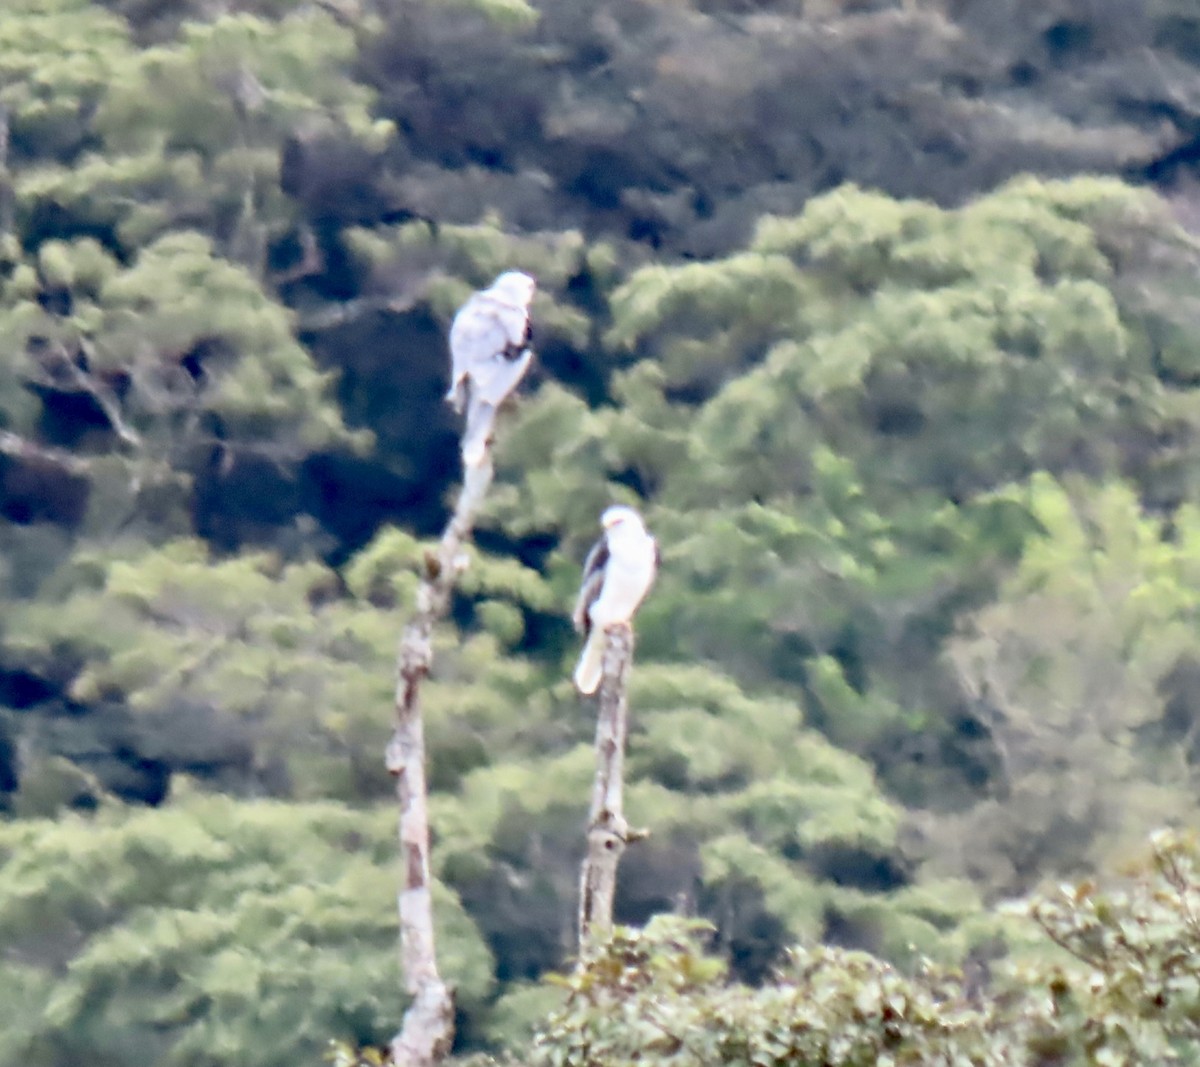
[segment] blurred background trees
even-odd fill
[[[974,973],[1048,959],[1051,941],[992,906],[1053,878],[1110,878],[1154,826],[1195,821],[1197,745],[1200,300],[1196,297],[1200,18],[1188,3],[767,0],[763,2],[246,0],[11,0],[0,23],[0,988],[0,1064],[67,1065],[86,1052],[107,1064],[291,1062],[379,1041],[398,1020],[389,789],[382,763],[394,651],[426,540],[441,527],[458,469],[455,426],[444,404],[447,323],[464,296],[510,266],[537,274],[537,368],[497,447],[498,474],[425,698],[445,970],[460,986],[459,1053],[527,1047],[532,1025],[567,994],[543,978],[570,959],[593,727],[565,680],[575,649],[567,613],[598,512],[616,499],[637,502],[662,543],[665,567],[640,619],[628,773],[630,819],[654,832],[623,860],[617,919],[640,925],[667,911],[713,923],[707,953],[683,936],[694,971],[671,1010],[742,1012],[737,1048],[758,1047],[760,999],[808,988],[786,951],[800,942],[834,984],[940,997],[920,960]],[[1126,972],[1091,961],[1112,986],[1064,985],[1089,1010],[1131,1013]],[[1042,913],[1053,937],[1076,947],[1081,913]],[[574,1040],[596,1017],[563,1015],[548,1040]],[[1058,1023],[1018,1041],[1052,1050]]]

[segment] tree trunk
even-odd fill
[[[467,563],[461,549],[492,478],[491,458],[486,456],[482,465],[465,469],[464,485],[455,512],[444,532],[437,550],[425,556],[425,573],[417,592],[415,617],[404,630],[398,652],[394,731],[386,751],[386,767],[395,776],[400,818],[401,887],[398,897],[401,960],[405,977],[405,990],[414,997],[391,1044],[393,1063],[400,1067],[432,1067],[448,1055],[454,1036],[454,993],[439,975],[436,958],[431,887],[424,734],[419,700],[420,686],[432,667],[432,640],[435,621],[445,616],[454,584]]]
[[[596,766],[587,834],[587,849],[580,876],[579,927],[580,957],[584,956],[589,945],[608,936],[612,926],[617,870],[627,843],[645,837],[645,832],[630,830],[623,813],[623,769],[627,730],[627,682],[634,650],[634,632],[627,622],[606,628],[603,670],[598,699],[599,709],[595,744]]]

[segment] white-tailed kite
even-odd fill
[[[601,679],[605,642],[605,629],[613,624],[630,622],[652,585],[658,568],[659,554],[656,541],[647,531],[640,515],[631,507],[615,505],[606,509],[600,518],[603,533],[586,558],[582,584],[573,614],[575,628],[586,636],[586,642],[574,674],[575,687],[583,694],[595,693]]]
[[[536,287],[535,278],[523,272],[509,271],[499,275],[488,289],[475,292],[456,314],[450,329],[449,340],[452,360],[451,383],[445,398],[459,415],[466,411],[466,423],[462,440],[462,451],[465,464],[476,467],[483,460],[498,408],[524,375],[532,359],[529,309]]]

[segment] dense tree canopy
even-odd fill
[[[556,1066],[656,1061],[684,1064],[951,1064],[1196,1064],[1196,978],[1190,964],[1197,936],[1192,910],[1197,892],[1195,844],[1161,835],[1152,858],[1126,887],[1105,893],[1088,884],[1062,886],[1056,894],[1033,900],[1026,910],[1055,951],[1012,962],[991,977],[992,996],[980,998],[979,976],[930,966],[908,975],[866,954],[834,948],[794,950],[769,985],[755,989],[723,982],[721,962],[702,951],[704,924],[662,916],[642,931],[625,931],[568,981],[566,1001],[538,1036],[533,1062]]]
[[[382,764],[397,638],[459,470],[444,333],[464,296],[510,267],[536,274],[535,367],[499,432],[496,475],[424,696],[443,968],[459,990],[459,1053],[528,1051],[534,1026],[557,1005],[531,1055],[553,1065],[625,1062],[636,1051],[681,1062],[928,1062],[931,1056],[1029,1064],[1189,1062],[1196,983],[1177,964],[1193,947],[1194,852],[1166,837],[1132,889],[1102,889],[1155,826],[1194,823],[1200,725],[1200,382],[1195,181],[1200,123],[1200,15],[1184,0],[845,0],[403,0],[8,0],[0,28],[0,982],[0,1065],[289,1064],[379,1044],[399,1020],[391,786]],[[652,832],[623,859],[616,917],[635,926],[565,986],[545,979],[571,960],[593,723],[570,689],[570,605],[601,508],[636,502],[664,549],[659,583],[640,615],[627,775],[629,818]],[[1029,899],[1048,878],[1076,888]]]

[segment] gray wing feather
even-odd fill
[[[607,562],[609,558],[609,548],[606,537],[601,537],[593,546],[585,560],[581,586],[572,617],[575,630],[586,635],[590,630],[589,612],[592,605],[599,596],[603,587]]]
[[[521,309],[500,304],[482,294],[475,294],[457,313],[451,327],[449,339],[452,361],[450,390],[446,397],[460,413],[468,402],[465,386],[469,386],[473,401],[475,395],[497,407],[515,387],[528,368],[533,353],[522,347],[528,335],[529,322],[527,313]]]
[[[453,369],[456,376],[469,373],[478,362],[491,358],[505,347],[508,337],[503,323],[497,320],[493,303],[482,299],[476,293],[459,309],[452,322],[449,337]]]
[[[507,343],[501,348],[521,349],[528,343],[530,330],[528,310],[506,305],[495,305],[493,313],[495,319],[505,335]]]

